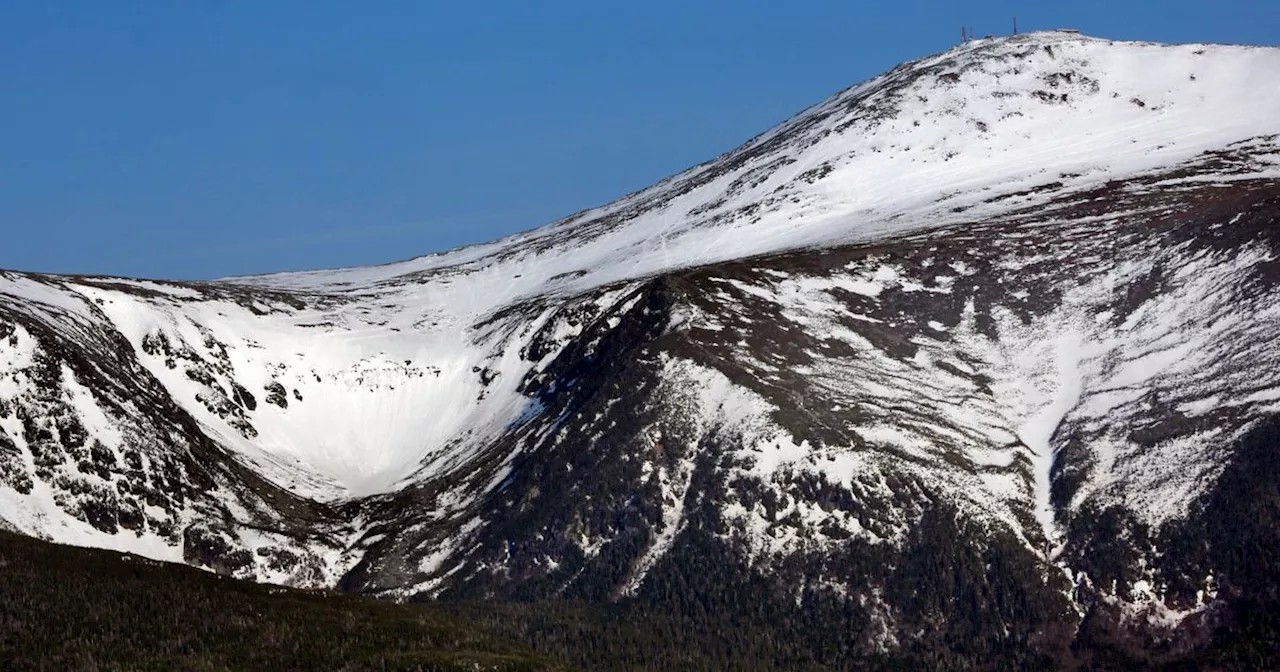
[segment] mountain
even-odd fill
[[[955,665],[1157,664],[1211,654],[1256,664],[1280,650],[1280,350],[1270,340],[1280,329],[1280,49],[1128,43],[1053,32],[974,41],[849,88],[726,154],[608,205],[493,243],[376,267],[189,282],[0,273],[0,518],[11,530],[61,543],[116,549],[260,581],[349,590],[404,600],[569,600],[770,631],[822,666],[875,658]]]

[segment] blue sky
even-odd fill
[[[1024,29],[1071,26],[1107,38],[1268,44],[1280,36],[1280,4],[1271,0],[1060,0],[1053,2],[825,1],[471,2],[189,1],[7,0],[0,4],[0,268],[172,278],[194,278],[387,262],[485,240],[539,225],[642,187],[721,152],[845,86],[956,43],[962,23],[981,33],[1007,33],[1015,13]]]

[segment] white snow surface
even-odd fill
[[[499,323],[482,327],[448,316],[433,315],[430,299],[414,306],[345,304],[332,308],[285,309],[262,315],[232,301],[168,301],[74,283],[70,287],[95,303],[136,349],[140,359],[184,407],[225,445],[232,447],[272,479],[297,493],[323,500],[390,492],[413,476],[440,476],[460,467],[495,434],[536,412],[536,403],[515,390],[524,374],[536,364],[522,360],[520,350],[556,309],[546,308],[530,322]],[[255,432],[247,436],[200,402],[211,390],[187,374],[194,369],[210,370],[226,392],[238,383],[258,398],[257,408],[243,414]],[[195,359],[195,367],[179,356],[173,369],[166,364],[166,355],[147,353],[143,340],[160,335]],[[281,408],[265,401],[267,385],[282,385],[288,406]],[[621,297],[621,292],[610,292],[597,300],[604,305]],[[485,386],[479,369],[487,370],[493,381]]]

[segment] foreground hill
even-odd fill
[[[340,594],[312,592],[231,580],[189,568],[112,552],[64,547],[0,532],[0,668],[7,670],[373,670],[396,669],[439,670],[568,670],[510,640],[490,634],[475,623],[439,609],[413,608]]]
[[[189,283],[0,273],[0,520],[15,531],[64,543],[114,548],[243,578],[368,593],[393,599],[600,605],[695,630],[691,650],[715,633],[763,633],[773,643],[754,652],[838,667],[865,661],[1024,666],[1274,659],[1280,590],[1276,442],[1280,395],[1280,93],[1280,49],[1117,43],[1057,32],[976,42],[908,64],[838,94],[727,154],[616,202],[502,241],[386,266]],[[746,651],[734,634],[716,646]]]

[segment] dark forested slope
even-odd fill
[[[191,568],[107,551],[73,548],[0,532],[0,669],[7,670],[443,670],[553,670],[566,668],[534,654],[526,647],[486,631],[456,615],[436,609],[390,604],[371,599],[328,592],[304,591],[231,579]]]

